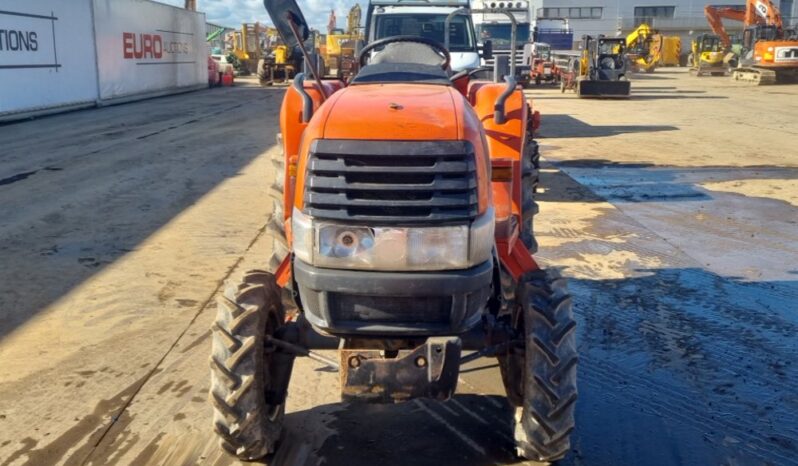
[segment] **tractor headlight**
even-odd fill
[[[494,242],[494,214],[492,208],[469,225],[429,227],[399,227],[385,226],[373,227],[349,225],[315,220],[294,208],[292,220],[293,250],[296,257],[314,266],[332,268],[392,271],[423,270],[448,270],[469,268],[488,260],[491,256]]]

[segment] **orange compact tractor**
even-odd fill
[[[214,428],[226,450],[244,460],[260,458],[275,450],[280,435],[294,357],[308,356],[340,371],[342,399],[355,402],[393,403],[421,397],[446,400],[454,394],[461,364],[482,357],[497,357],[509,404],[515,406],[514,435],[519,456],[540,461],[555,461],[568,453],[577,397],[575,323],[565,280],[553,271],[542,270],[531,254],[537,249],[532,230],[538,149],[532,134],[540,121],[511,75],[501,83],[475,80],[475,71],[449,72],[450,54],[440,42],[428,37],[394,36],[370,42],[359,51],[359,68],[350,83],[320,80],[310,65],[311,80],[299,73],[285,95],[280,114],[282,155],[276,158],[275,206],[269,229],[275,244],[270,270],[253,270],[227,285],[219,301],[217,320],[214,324],[210,399],[214,407]],[[309,29],[294,0],[264,0],[267,10],[286,43],[299,48],[311,64],[307,48]],[[337,349],[337,361],[315,352],[320,349]]]

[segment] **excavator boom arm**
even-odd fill
[[[714,33],[720,37],[723,44],[727,48],[731,46],[731,41],[727,32],[723,24],[722,19],[727,19],[742,22],[746,28],[758,24],[773,26],[781,30],[783,25],[782,18],[778,9],[770,0],[748,0],[743,9],[736,7],[707,5],[704,10],[708,22]]]
[[[747,11],[733,7],[720,7],[711,5],[707,5],[704,9],[704,13],[713,32],[720,37],[721,41],[726,48],[731,47],[731,40],[723,24],[722,19],[728,19],[741,22],[745,22],[746,12]]]

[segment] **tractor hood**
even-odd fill
[[[462,107],[455,104],[455,98],[460,96],[453,87],[442,85],[416,84],[371,84],[353,85],[337,93],[326,116],[323,133],[325,139],[415,140],[458,140],[461,136]]]

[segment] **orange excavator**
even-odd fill
[[[714,33],[718,35],[728,51],[731,47],[731,40],[722,22],[722,18],[744,23],[743,46],[736,68],[731,72],[734,80],[750,82],[756,84],[772,84],[778,82],[791,82],[798,81],[798,33],[793,29],[785,29],[778,8],[769,0],[748,0],[743,10],[737,7],[706,5],[705,14]],[[727,61],[732,61],[733,57],[729,56]]]

